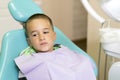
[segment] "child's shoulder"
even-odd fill
[[[35,50],[29,46],[26,48],[22,51],[21,51],[20,55],[28,55],[36,52],[35,51]]]

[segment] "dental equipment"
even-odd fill
[[[107,42],[109,44],[105,45],[107,43],[103,42],[103,44],[101,41],[103,49],[107,50],[105,52],[105,53],[116,58],[120,58],[120,50],[119,52],[120,48],[119,49],[120,45],[120,40],[118,39],[120,36],[120,30],[115,28],[108,28],[104,29],[100,29],[102,30],[99,32],[103,32],[103,33],[111,31],[111,33],[108,33],[103,36],[102,35],[102,39],[104,37],[105,40],[103,41],[107,40],[105,38],[109,39],[107,41],[112,38],[109,37],[113,36],[111,37],[114,39],[111,43],[110,41],[110,44]],[[112,19],[119,22],[120,20],[120,4],[119,0],[99,0],[101,7],[106,14]],[[88,12],[89,13],[97,20],[102,24],[102,27],[106,22],[107,20],[102,17],[96,13],[94,9],[93,9],[89,3],[89,1],[87,0],[81,0],[82,3],[85,8]],[[120,80],[120,75],[119,77],[120,71],[120,62],[115,62],[110,68],[108,74],[108,80]],[[117,33],[117,37],[116,35]],[[107,30],[109,31],[106,31]]]

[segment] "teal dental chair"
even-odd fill
[[[0,58],[0,80],[18,80],[18,69],[14,62],[14,59],[20,55],[18,54],[28,46],[25,35],[24,29],[20,29],[18,30],[13,30],[6,33],[3,38],[1,47]],[[20,22],[21,23],[25,22],[31,15],[38,13],[43,13],[43,12],[37,4],[36,4],[31,0],[11,0],[8,5],[9,10],[14,19]],[[64,35],[62,31],[60,31],[57,27],[53,27],[55,28],[55,32],[57,33],[57,39],[55,43],[62,44],[68,46],[69,48],[78,52],[81,54],[82,54],[89,58],[92,64],[93,64],[93,68],[96,76],[97,74],[97,69],[96,65],[94,61],[89,55],[74,44],[69,38]]]

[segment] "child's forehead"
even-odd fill
[[[41,25],[52,26],[50,22],[48,21],[50,20],[44,19],[36,19],[29,21],[27,24],[27,26],[36,25],[34,26]]]
[[[37,23],[39,24],[33,24],[28,26],[27,29],[29,31],[41,31],[48,30],[52,30],[52,26],[48,24],[44,23],[46,24],[42,23],[44,24]]]
[[[26,28],[27,26],[27,31],[29,28],[34,29],[53,29],[53,27],[48,19],[40,18],[36,18],[38,19],[35,19],[28,21]]]

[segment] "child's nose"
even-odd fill
[[[39,36],[39,40],[44,40],[45,38],[43,34],[40,34]]]

